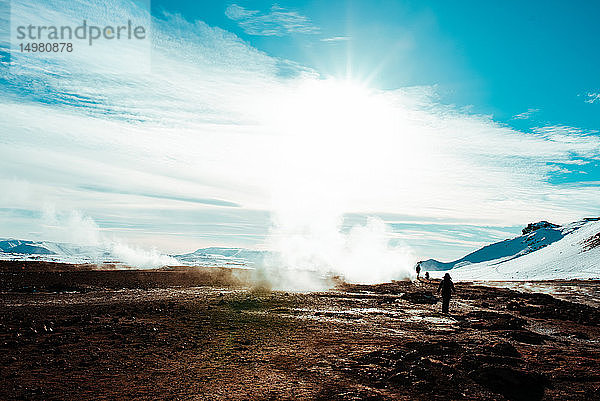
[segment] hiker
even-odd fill
[[[440,283],[437,292],[439,294],[441,289],[443,302],[442,303],[442,313],[449,313],[449,305],[451,294],[456,292],[454,285],[449,274],[450,273],[446,273],[443,279]]]
[[[421,269],[421,262],[418,262],[416,266],[417,279],[418,281],[419,277]]]
[[[425,278],[428,282],[430,278],[429,273],[430,272],[425,272]]]

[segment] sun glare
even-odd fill
[[[294,196],[301,192],[326,193],[330,201],[354,210],[358,205],[371,209],[373,194],[395,191],[400,180],[407,182],[416,176],[410,169],[414,168],[422,148],[408,134],[411,130],[406,111],[394,104],[382,93],[353,81],[328,79],[323,80],[307,80],[299,83],[284,97],[277,99],[274,108],[278,111],[269,115],[280,142],[279,153],[281,170],[274,173],[277,181],[272,187],[285,194],[286,202],[293,202]],[[385,202],[386,196],[377,201]],[[390,170],[391,164],[397,169]]]
[[[292,96],[291,105],[295,112],[300,112],[303,116],[301,126],[309,126],[320,131],[329,131],[328,135],[333,135],[337,132],[343,130],[345,134],[372,128],[383,123],[390,116],[384,116],[388,111],[388,107],[377,95],[375,91],[352,81],[331,80],[316,80],[304,83],[298,88],[297,93]]]

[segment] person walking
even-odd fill
[[[442,293],[442,313],[449,313],[449,304],[452,293],[456,293],[454,285],[449,274],[450,273],[446,273],[443,279],[440,283],[438,287],[437,293]]]

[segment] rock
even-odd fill
[[[411,292],[403,294],[399,297],[412,303],[421,304],[435,304],[438,302],[438,298],[430,291],[419,291],[415,292]]]
[[[509,367],[504,367],[488,366],[471,372],[469,375],[473,380],[492,391],[501,394],[511,401],[535,401],[540,400],[544,397],[545,387],[549,384],[548,380],[539,374],[515,370]]]
[[[402,372],[396,372],[391,376],[387,379],[391,384],[402,386],[407,385],[411,383],[411,379],[408,373],[404,372],[400,371]]]
[[[522,231],[522,235],[525,235],[542,228],[558,228],[559,226],[555,224],[545,221],[539,221],[541,222],[533,223],[529,223]]]
[[[528,330],[514,330],[516,331],[511,331],[507,333],[508,337],[513,339],[519,342],[529,344],[535,345],[539,345],[543,344],[548,337],[546,336],[535,333]]]
[[[455,354],[462,349],[461,345],[455,341],[447,340],[442,340],[440,341],[432,342],[412,341],[405,344],[405,346],[409,348],[414,350],[416,356],[447,355]]]
[[[515,357],[520,357],[520,353],[517,350],[512,344],[505,342],[498,342],[490,347],[490,350],[493,354],[502,356]]]
[[[595,388],[597,389],[590,389],[587,393],[587,399],[591,400],[595,400],[600,399],[600,387]]]
[[[578,339],[585,340],[590,340],[590,336],[587,334],[586,333],[577,331],[572,334],[572,336]]]
[[[488,330],[511,330],[520,329],[525,325],[526,321],[523,319],[507,313],[501,313],[489,311],[474,311],[467,314],[464,321],[460,323],[473,328]]]
[[[514,311],[520,311],[523,306],[524,306],[522,303],[514,301],[511,301],[506,305],[506,309]]]

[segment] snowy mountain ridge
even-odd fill
[[[586,219],[562,226],[543,221],[528,224],[522,231],[522,235],[517,237],[490,244],[483,247],[457,260],[445,263],[432,259],[420,262],[422,269],[431,271],[448,270],[476,263],[488,262],[499,263],[511,260],[541,249],[563,238],[594,219]]]
[[[450,270],[451,276],[459,280],[541,280],[564,279],[585,279],[600,278],[600,218],[587,218],[580,221],[560,226],[545,222],[532,223],[523,230],[523,235],[488,245],[453,262],[443,263],[431,259],[422,263],[422,270],[428,271]]]

